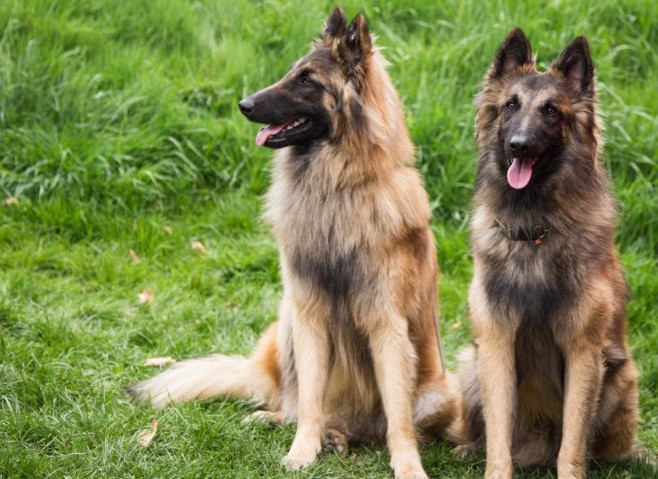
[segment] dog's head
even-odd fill
[[[331,138],[338,134],[341,126],[339,115],[349,109],[349,105],[345,105],[346,98],[358,97],[358,91],[363,85],[370,58],[373,52],[373,45],[364,17],[358,14],[349,26],[341,10],[337,8],[327,20],[323,34],[310,53],[297,61],[283,78],[274,84],[240,101],[239,109],[251,121],[267,125],[259,131],[255,142],[260,146],[279,148],[294,145],[302,145]]]
[[[537,72],[529,40],[519,28],[512,30],[499,48],[494,60],[485,77],[483,91],[478,100],[478,143],[482,149],[497,152],[487,160],[496,162],[499,173],[505,176],[509,187],[515,190],[522,190],[542,183],[564,167],[566,162],[586,162],[593,153],[587,145],[597,141],[594,70],[586,37],[578,37],[568,45],[547,72]]]

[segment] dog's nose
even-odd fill
[[[516,134],[518,135],[513,135],[510,141],[510,149],[515,153],[523,153],[527,152],[529,143],[527,136]]]
[[[238,105],[242,113],[245,114],[249,113],[253,110],[254,106],[254,104],[249,98],[245,98],[238,103]]]

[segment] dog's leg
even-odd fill
[[[515,367],[514,336],[509,330],[497,327],[487,328],[486,334],[481,334],[477,355],[477,359],[482,395],[483,416],[485,421],[486,441],[486,479],[511,479],[513,471],[511,449],[517,399],[517,387]]]
[[[416,367],[414,349],[407,332],[405,319],[398,317],[380,325],[371,333],[370,342],[376,378],[387,420],[387,442],[391,457],[391,466],[394,470],[396,479],[428,479],[422,467],[412,420],[412,401]]]
[[[585,477],[588,448],[594,418],[596,414],[597,403],[603,376],[603,362],[601,349],[593,345],[584,345],[574,342],[565,349],[565,394],[563,418],[563,431],[562,442],[558,458],[558,479],[581,479]]]
[[[328,377],[329,359],[329,349],[325,322],[318,318],[310,318],[308,314],[296,316],[293,325],[293,347],[298,384],[298,421],[296,435],[290,450],[282,462],[288,469],[299,470],[313,463],[321,449],[324,426],[323,399]]]

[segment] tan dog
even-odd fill
[[[284,463],[289,469],[301,469],[315,462],[324,436],[330,449],[346,452],[346,439],[367,441],[387,439],[396,478],[426,479],[417,448],[416,429],[436,433],[453,419],[457,407],[442,364],[437,325],[437,263],[427,196],[413,164],[413,151],[398,96],[385,70],[386,62],[372,43],[364,18],[359,14],[349,26],[339,8],[328,19],[324,33],[309,54],[299,60],[279,82],[240,102],[241,111],[252,121],[269,124],[258,133],[257,144],[279,149],[275,155],[273,182],[266,199],[265,218],[272,226],[280,248],[284,291],[279,323],[270,327],[251,358],[218,356],[182,362],[153,378],[129,388],[136,397],[159,407],[169,402],[216,397],[243,397],[262,404],[268,409],[255,417],[276,421],[297,421],[297,433]]]
[[[589,456],[607,461],[627,457],[631,451],[638,417],[637,373],[625,338],[628,290],[613,242],[616,213],[605,169],[600,158],[602,148],[592,62],[585,37],[575,38],[546,73],[537,72],[529,43],[522,31],[516,28],[502,44],[486,77],[477,104],[478,175],[473,200],[472,245],[475,264],[469,299],[475,349],[466,354],[460,372],[465,405],[462,435],[467,448],[486,439],[487,479],[511,479],[513,460],[525,464],[557,464],[559,479],[582,479]]]

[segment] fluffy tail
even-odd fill
[[[161,408],[169,404],[195,400],[221,398],[238,398],[266,406],[270,410],[278,409],[280,401],[280,392],[279,388],[280,374],[277,343],[277,323],[273,323],[262,336],[256,349],[251,357],[212,355],[207,357],[182,361],[150,379],[128,386],[127,390],[137,401],[151,404],[153,408]]]
[[[457,357],[459,364],[457,374],[452,377],[454,389],[459,397],[459,411],[447,432],[448,439],[459,446],[457,453],[459,455],[476,450],[483,440],[484,434],[484,424],[481,409],[481,395],[475,347],[466,347],[460,351]]]

